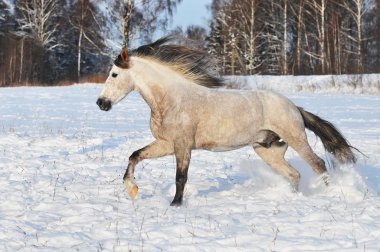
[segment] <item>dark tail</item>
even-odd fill
[[[345,138],[333,124],[311,113],[306,111],[303,108],[299,107],[298,108],[303,118],[304,122],[306,128],[314,132],[321,140],[324,146],[327,151],[335,156],[336,159],[342,163],[356,163],[356,157],[352,150],[352,147]]]

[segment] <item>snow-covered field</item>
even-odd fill
[[[0,90],[0,251],[380,251],[380,96],[298,93],[286,93],[295,103],[335,123],[354,146],[360,149],[367,157],[360,155],[357,165],[341,167],[331,171],[331,186],[325,187],[302,160],[291,149],[287,155],[290,162],[301,171],[302,179],[299,193],[293,193],[286,180],[274,173],[256,156],[251,148],[221,153],[194,151],[192,158],[183,207],[169,207],[175,190],[175,162],[173,157],[144,161],[136,169],[136,181],[140,188],[137,200],[131,201],[123,188],[122,179],[129,155],[135,150],[149,143],[152,139],[148,125],[149,109],[137,94],[132,94],[108,113],[100,111],[95,104],[101,86],[91,85],[77,85],[72,87],[49,88],[5,88]],[[327,155],[314,135],[309,134],[310,142],[319,155],[326,159]]]
[[[236,86],[243,89],[267,89],[290,92],[303,92],[324,93],[357,94],[380,94],[380,74],[364,74],[362,75],[330,75],[308,76],[293,76],[289,75],[285,76],[272,76],[264,75],[242,76],[234,76],[228,77],[233,86]]]

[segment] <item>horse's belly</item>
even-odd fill
[[[251,128],[250,130],[247,129],[243,130],[239,130],[231,129],[231,131],[225,132],[218,130],[213,129],[208,130],[196,135],[195,140],[195,145],[197,149],[203,149],[213,151],[227,151],[237,149],[252,144],[255,135]]]
[[[197,148],[215,151],[224,151],[236,149],[252,144],[254,137],[261,128],[261,124],[262,120],[259,113],[252,113],[252,109],[242,106],[239,109],[218,111],[218,113],[211,114],[202,120],[198,125],[195,137],[196,146]]]
[[[235,150],[243,147],[248,145],[249,143],[242,144],[238,145],[220,145],[216,143],[209,142],[207,143],[203,143],[198,146],[196,146],[196,149],[200,149],[212,151],[217,152],[221,152]]]

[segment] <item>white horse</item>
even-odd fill
[[[176,158],[176,193],[171,205],[180,205],[182,202],[192,150],[197,149],[216,151],[225,151],[251,145],[259,156],[271,167],[290,181],[294,188],[298,188],[300,174],[283,158],[289,144],[319,175],[326,172],[325,162],[313,152],[307,140],[305,126],[320,137],[326,150],[342,163],[355,162],[356,158],[346,140],[332,124],[296,106],[288,99],[276,93],[268,91],[243,91],[209,88],[222,86],[223,82],[208,71],[211,67],[204,53],[181,46],[167,45],[169,38],[163,38],[151,44],[146,45],[132,51],[130,57],[124,47],[116,60],[97,102],[100,109],[107,111],[132,91],[138,91],[151,109],[150,127],[155,140],[151,144],[135,152],[130,156],[127,170],[123,179],[130,195],[134,200],[138,189],[134,181],[135,167],[139,161],[174,154]]]

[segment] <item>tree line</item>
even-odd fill
[[[380,0],[213,0],[209,7],[211,17],[208,30],[197,26],[189,26],[183,31],[180,27],[169,33],[180,34],[184,39],[178,39],[176,42],[206,50],[218,61],[221,74],[231,75],[268,74],[339,74],[380,72]],[[137,1],[131,0],[117,1],[87,0],[0,0],[0,86],[33,84],[50,85],[64,82],[70,83],[98,77],[101,82],[108,70],[110,65],[123,40],[122,26],[126,3],[132,6],[127,31],[129,40],[133,47],[139,45],[135,41],[150,43],[156,30],[165,30],[176,7],[182,0],[151,0]]]
[[[121,45],[121,37],[122,17],[124,9],[124,1],[80,0],[16,0],[10,1],[0,0],[0,86],[17,85],[50,85],[62,82],[71,83],[99,75],[101,79],[108,70],[116,51]],[[133,3],[133,14],[131,19],[130,34],[133,40],[150,41],[150,37],[156,30],[165,28],[177,4],[182,0],[144,0],[135,5],[133,0],[124,0]]]
[[[234,0],[213,0],[210,8],[212,12],[208,49],[210,53],[221,60],[221,70],[223,74],[297,74],[340,74],[380,72],[380,0],[374,0]]]

